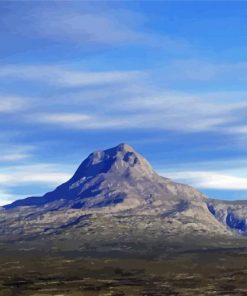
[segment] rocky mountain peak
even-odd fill
[[[134,149],[130,146],[124,143],[121,143],[115,147],[105,150],[99,150],[94,152],[89,155],[88,160],[87,166],[98,164],[98,163],[108,161],[111,159],[113,160],[113,159],[117,160],[117,159],[121,158],[126,155],[135,155],[136,158],[137,156],[137,154]],[[125,157],[125,161],[127,161],[127,157]]]
[[[119,145],[115,147],[116,150],[126,152],[135,152],[135,150],[129,145],[125,143],[120,143]]]
[[[27,238],[29,243],[30,238],[50,238],[57,237],[61,240],[79,238],[80,244],[94,247],[96,239],[100,243],[119,243],[128,246],[129,242],[143,241],[142,246],[148,241],[159,240],[163,243],[178,237],[184,241],[185,234],[193,239],[197,233],[200,240],[202,236],[215,239],[215,235],[231,237],[236,233],[247,234],[247,204],[233,203],[207,199],[205,196],[192,187],[174,182],[169,179],[159,176],[152,168],[148,161],[127,144],[122,143],[117,146],[109,149],[96,151],[90,154],[81,164],[72,178],[52,191],[38,197],[30,197],[23,200],[18,200],[9,205],[4,206],[0,215],[0,234],[8,240],[11,234],[15,240],[23,241],[23,236]]]
[[[45,204],[59,200],[69,201],[70,206],[74,200],[78,206],[78,199],[82,200],[89,199],[93,202],[96,201],[95,196],[99,196],[103,201],[108,199],[109,192],[111,192],[111,196],[129,195],[136,196],[137,192],[145,191],[148,196],[150,188],[154,188],[155,180],[158,176],[146,159],[139,154],[130,146],[124,143],[122,143],[110,149],[102,150],[98,150],[92,153],[83,161],[70,180],[59,186],[53,191],[46,194],[42,197],[33,197],[23,200],[17,201],[12,204],[5,207],[6,208],[12,208],[18,206],[29,205],[40,205]],[[136,190],[136,184],[139,183],[139,188]],[[84,202],[80,202],[80,205],[84,205]]]
[[[90,154],[82,163],[76,172],[72,179],[74,181],[84,177],[94,177],[102,173],[114,173],[118,175],[122,175],[126,170],[133,170],[142,175],[153,175],[154,172],[150,164],[139,154],[130,146],[124,143],[122,143],[114,147],[106,150],[102,150],[96,151]]]

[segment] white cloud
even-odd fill
[[[14,167],[2,167],[0,175],[0,205],[4,205],[9,203],[15,200],[23,198],[30,196],[42,195],[47,192],[36,192],[39,188],[39,185],[46,186],[51,186],[55,188],[57,186],[71,178],[72,174],[73,168],[69,167],[62,167],[58,164],[38,164],[22,165],[23,166],[17,165],[13,168]],[[12,193],[14,188],[24,186],[30,186],[35,185],[35,193],[29,190],[28,189],[29,193],[25,195],[17,195],[16,193]]]
[[[30,145],[21,145],[5,144],[1,143],[0,146],[0,162],[16,162],[20,161],[25,160],[32,157],[33,156],[33,152],[36,148],[34,146]]]
[[[46,123],[51,124],[49,123],[57,124],[61,124],[70,126],[73,125],[79,125],[89,121],[92,120],[92,117],[86,114],[76,113],[50,113],[44,114],[46,113],[42,114],[37,114],[33,117],[39,122]]]
[[[177,181],[189,184],[194,187],[204,189],[212,189],[235,190],[247,190],[247,178],[234,175],[228,172],[206,171],[179,171],[177,172],[160,172],[161,175],[165,176]]]
[[[158,46],[167,50],[184,49],[188,47],[188,42],[180,38],[174,38],[164,33],[161,35],[146,29],[147,25],[146,18],[140,14],[127,11],[118,11],[114,11],[97,13],[91,13],[75,12],[67,13],[59,12],[42,14],[34,23],[35,29],[38,34],[43,37],[58,41],[65,41],[82,46],[86,44],[95,44],[111,46],[130,44],[139,44],[147,46]]]
[[[2,187],[6,187],[15,185],[16,186],[27,184],[36,184],[40,183],[52,185],[56,185],[61,183],[67,180],[71,177],[67,172],[63,172],[59,170],[59,165],[55,166],[50,164],[35,164],[32,165],[15,166],[14,171],[12,167],[6,168],[2,168],[2,172],[0,174],[0,183]]]
[[[0,77],[5,78],[12,78],[16,79],[38,81],[60,86],[63,87],[68,87],[91,86],[113,84],[127,82],[141,77],[145,74],[140,71],[100,71],[96,72],[82,71],[68,68],[64,66],[54,65],[6,65],[0,67]]]
[[[29,106],[34,108],[32,115],[24,114],[19,118],[28,122],[34,122],[54,124],[69,128],[82,129],[129,129],[133,128],[142,129],[157,129],[188,132],[209,131],[238,134],[246,131],[244,123],[237,123],[245,119],[245,109],[247,109],[247,94],[243,92],[231,92],[193,93],[154,89],[143,77],[149,77],[147,73],[135,71],[124,71],[87,73],[58,66],[6,66],[0,68],[0,76],[5,76],[17,77],[21,79],[36,79],[61,86],[92,86],[91,89],[70,92],[67,90],[63,95],[47,99],[37,98],[29,101]],[[15,100],[9,105],[5,106],[5,110],[19,107]],[[58,103],[61,111],[57,111]],[[33,104],[35,99],[37,103]]]
[[[8,162],[17,161],[29,158],[30,156],[30,154],[20,153],[8,153],[0,155],[0,162]]]
[[[184,59],[172,61],[165,66],[163,75],[170,73],[166,76],[168,80],[189,81],[196,81],[203,82],[214,81],[231,82],[246,82],[247,61],[243,61],[235,63],[227,63],[213,62],[205,60],[195,59]]]
[[[208,131],[237,134],[245,133],[245,109],[247,109],[247,92],[211,92],[207,93],[183,92],[155,88],[147,78],[151,78],[149,72],[135,71],[91,72],[83,72],[56,65],[50,66],[36,66],[32,65],[26,66],[8,66],[0,67],[0,77],[15,77],[19,79],[29,79],[52,84],[63,87],[70,87],[87,86],[86,90],[70,91],[67,88],[61,96],[53,96],[49,98],[35,98],[37,103],[32,105],[34,109],[32,115],[24,114],[20,120],[25,120],[25,123],[34,123],[55,124],[63,128],[86,129],[156,129],[186,132],[203,132]]]
[[[28,175],[25,171],[25,167],[24,170],[16,173],[10,174],[0,174],[0,184],[4,184],[5,186],[10,184],[12,185],[14,184],[15,186],[19,185],[35,183],[42,183],[54,185],[60,182],[63,182],[69,177],[68,174],[56,172],[52,173],[37,173],[33,172]]]
[[[112,45],[113,44],[137,43],[146,44],[154,39],[151,34],[147,34],[142,32],[130,25],[128,25],[128,22],[117,18],[112,14],[98,14],[74,12],[64,13],[59,13],[50,11],[50,13],[40,14],[38,18],[33,22],[35,27],[34,29],[39,35],[53,40],[62,41],[69,41],[78,44],[83,44],[83,42],[91,43],[108,44]]]
[[[14,194],[10,191],[7,190],[7,191],[0,189],[0,207],[11,203],[14,201],[26,198],[28,196],[19,194]],[[34,192],[30,195],[33,196],[38,196],[42,195],[42,193]]]
[[[170,50],[183,49],[187,46],[187,42],[180,38],[170,37],[167,33],[160,34],[154,31],[149,27],[150,17],[148,18],[144,15],[134,11],[117,9],[110,9],[103,4],[100,9],[101,4],[98,1],[97,6],[93,5],[90,9],[85,2],[78,2],[67,5],[62,5],[46,6],[40,5],[38,9],[32,6],[18,11],[13,11],[9,10],[1,19],[1,24],[5,31],[11,34],[19,34],[24,37],[41,40],[47,40],[51,43],[67,45],[77,49],[86,48],[88,52],[117,46],[130,45],[155,46]]]
[[[226,133],[233,133],[235,130],[228,127],[234,127],[241,117],[245,117],[244,109],[247,109],[247,101],[243,99],[244,95],[241,93],[234,93],[229,94],[221,93],[210,93],[202,95],[193,93],[168,91],[158,92],[146,87],[132,87],[131,83],[128,90],[116,92],[117,87],[102,90],[102,97],[98,91],[74,92],[55,99],[54,103],[61,103],[64,109],[72,109],[83,110],[83,113],[77,112],[45,113],[36,113],[26,119],[33,122],[56,124],[63,127],[78,129],[153,129],[168,130],[184,132],[197,132],[210,131]]]
[[[4,192],[1,188],[0,193],[0,206],[6,205],[10,203],[15,200],[22,198],[26,198],[20,195],[15,195],[5,191]]]
[[[246,135],[247,133],[247,125],[244,123],[243,125],[239,125],[233,126],[228,127],[227,130],[230,133],[237,134],[241,134]]]
[[[0,113],[11,113],[23,110],[27,108],[26,98],[10,96],[0,96]]]

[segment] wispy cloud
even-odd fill
[[[0,155],[0,162],[10,162],[22,160],[26,159],[30,157],[30,155],[26,153],[27,154],[23,153],[5,153],[7,154]]]
[[[27,109],[28,105],[25,101],[27,99],[25,98],[13,96],[6,96],[0,95],[0,113],[11,113]]]
[[[238,82],[246,82],[247,79],[245,74],[247,70],[247,61],[235,62],[230,63],[224,62],[213,62],[209,60],[198,59],[192,58],[182,59],[170,61],[164,68],[163,75],[168,74],[167,76],[169,80],[186,81],[209,82],[215,81],[216,82],[231,82],[229,83]]]
[[[72,176],[73,168],[66,166],[62,166],[58,164],[47,163],[35,163],[33,164],[15,165],[14,170],[12,166],[2,166],[0,176],[0,206],[7,204],[15,200],[27,197],[27,196],[42,195],[46,192],[43,192],[44,189],[40,190],[39,186],[52,189],[64,182],[68,180]],[[18,193],[23,191],[19,189],[23,186],[31,189],[25,189],[26,194],[18,194],[14,188],[19,188]]]
[[[166,172],[160,173],[163,175],[177,181],[185,183],[200,189],[206,189],[229,190],[247,190],[247,178],[234,175],[230,172],[204,171],[198,171],[186,171],[170,172]]]
[[[65,167],[60,167],[62,166],[58,164],[54,164],[34,163],[36,164],[22,165],[16,165],[13,170],[13,167],[2,167],[0,175],[0,205],[3,205],[9,203],[14,200],[27,197],[27,195],[34,195],[38,194],[41,195],[46,192],[36,192],[39,190],[39,186],[50,186],[55,187],[68,180],[71,176],[73,170],[69,166]],[[12,194],[13,189],[16,187],[20,188],[22,186],[30,186],[35,184],[35,189],[30,190],[25,196],[23,195]]]
[[[1,189],[0,190],[0,206],[3,206],[9,204],[13,201],[21,198],[25,198],[26,196],[12,194]]]
[[[0,67],[0,77],[5,78],[11,78],[23,80],[39,81],[41,82],[59,86],[62,87],[93,86],[102,85],[113,84],[127,82],[138,78],[145,74],[140,71],[97,71],[99,72],[82,71],[68,68],[68,67],[56,65],[6,65]]]
[[[9,185],[14,183],[16,185],[14,186],[35,183],[33,184],[41,183],[53,185],[55,185],[63,182],[69,177],[68,174],[55,172],[51,173],[47,172],[39,173],[30,172],[30,175],[28,175],[24,167],[23,170],[18,170],[20,171],[13,174],[0,174],[0,184]]]
[[[247,93],[234,91],[230,92],[205,92],[173,91],[154,86],[152,82],[152,73],[147,71],[103,71],[97,72],[83,71],[63,66],[55,65],[39,66],[29,65],[14,66],[9,65],[0,67],[0,77],[9,77],[23,80],[36,80],[42,85],[47,83],[60,88],[69,87],[63,93],[49,98],[39,98],[27,101],[33,108],[32,116],[24,113],[22,117],[26,123],[31,122],[55,124],[64,128],[85,129],[156,129],[186,132],[198,132],[211,131],[225,133],[239,134],[245,132],[245,112],[247,108]],[[10,98],[7,102],[3,100],[2,109],[10,112],[24,106],[23,100]]]
[[[0,163],[11,163],[13,162],[17,164],[19,161],[26,160],[32,158],[35,147],[30,145],[21,145],[5,144],[1,143],[3,144],[0,144]]]
[[[33,184],[41,183],[53,185],[59,184],[65,181],[71,177],[68,173],[60,171],[61,167],[59,165],[51,164],[39,164],[37,163],[32,165],[15,166],[15,170],[13,171],[9,168],[2,168],[2,172],[0,174],[0,183],[2,187],[7,187],[14,184],[16,185],[14,186],[35,183]]]
[[[92,117],[88,115],[84,114],[76,113],[50,113],[45,114],[39,114],[35,116],[37,121],[42,122],[40,123],[45,123],[52,124],[50,123],[57,124],[72,126],[75,125],[84,124],[84,123],[92,120]]]
[[[21,6],[19,13],[13,12],[10,8],[1,20],[1,25],[8,34],[20,34],[25,37],[44,40],[60,44],[67,44],[79,48],[89,48],[93,51],[95,47],[107,47],[129,45],[158,46],[170,50],[185,48],[188,44],[184,39],[172,37],[167,34],[160,34],[152,30],[149,26],[150,20],[144,15],[139,12],[129,11],[131,10],[112,9],[98,3],[97,6],[92,8],[88,3],[71,3],[65,6],[53,4],[48,7],[41,5],[41,9],[31,5],[24,10]],[[18,26],[13,26],[12,23],[18,21]]]
[[[145,86],[142,88],[131,88],[127,91],[122,93],[118,88],[113,86],[111,89],[103,89],[101,95],[94,92],[74,92],[65,96],[60,98],[56,98],[56,102],[62,103],[65,109],[72,110],[69,112],[60,112],[35,113],[26,119],[31,122],[55,124],[64,128],[85,129],[148,129],[169,130],[183,132],[205,132],[209,131],[225,133],[234,133],[234,126],[242,125],[241,120],[245,120],[245,111],[247,108],[247,103],[243,98],[243,94],[235,93],[234,92],[229,94],[219,93],[198,94],[186,92],[160,91],[149,89]],[[71,111],[76,108],[77,111]]]
[[[60,14],[56,11],[40,14],[38,19],[32,21],[35,26],[34,30],[42,36],[48,38],[55,40],[71,41],[77,44],[83,44],[83,42],[93,43],[108,44],[141,43],[145,43],[152,42],[154,38],[150,35],[142,32],[136,27],[140,24],[131,22],[128,25],[128,14],[126,21],[122,17],[118,18],[114,15],[107,13],[101,13],[97,14],[78,12],[66,12],[60,10]]]

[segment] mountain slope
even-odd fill
[[[228,209],[224,202],[220,202],[208,199],[192,187],[174,182],[169,179],[159,176],[152,168],[148,162],[131,147],[125,144],[121,144],[113,148],[102,151],[97,151],[91,154],[84,160],[70,180],[61,185],[54,190],[41,197],[32,197],[6,205],[0,213],[0,237],[3,241],[14,241],[20,245],[26,240],[51,242],[56,241],[72,242],[80,248],[97,245],[112,244],[119,244],[123,246],[129,243],[166,242],[180,240],[186,237],[203,237],[208,239],[217,237],[232,238],[236,237],[237,224],[226,222],[233,218],[223,218],[218,213]],[[202,241],[197,239],[197,243],[202,243]]]
[[[209,199],[208,202],[208,208],[212,215],[219,221],[224,225],[229,228],[236,231],[240,234],[245,235],[247,234],[247,201],[243,200],[235,201],[225,201]]]
[[[168,179],[158,176],[146,160],[129,146],[125,144],[121,144],[116,147],[103,151],[97,151],[91,154],[84,160],[71,179],[54,190],[41,197],[33,197],[17,201],[9,205],[5,206],[5,209],[12,209],[21,206],[53,206],[75,208],[92,208],[108,206],[120,203],[125,203],[130,199],[133,207],[136,205],[142,205],[150,203],[161,204],[181,199],[181,195],[185,195],[186,199],[204,200],[202,194],[188,186],[177,184]]]

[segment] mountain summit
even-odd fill
[[[118,209],[133,209],[142,207],[146,211],[150,211],[160,206],[173,207],[174,203],[186,205],[190,202],[200,203],[205,200],[204,196],[194,189],[188,186],[175,183],[168,179],[160,176],[154,171],[148,161],[139,154],[129,145],[122,143],[115,147],[102,151],[96,151],[92,153],[83,161],[70,180],[59,186],[53,191],[48,193],[41,197],[32,197],[22,200],[17,201],[4,207],[10,209],[27,206],[45,207],[51,209],[93,209],[116,206],[119,203]]]
[[[138,239],[145,242],[155,240],[162,241],[186,236],[193,237],[234,237],[240,233],[245,234],[247,230],[246,224],[247,210],[246,203],[236,202],[232,203],[209,199],[192,187],[176,183],[169,179],[159,176],[153,169],[146,159],[139,154],[129,145],[123,143],[115,147],[102,151],[96,151],[90,154],[81,164],[71,179],[59,186],[54,191],[47,193],[41,197],[30,197],[23,200],[19,200],[5,206],[0,212],[0,237],[9,239],[12,234],[14,239],[25,239],[38,238],[56,240],[77,238],[77,242],[87,246],[98,240],[102,243],[115,242],[134,242]]]
[[[17,201],[4,207],[7,209],[23,206],[42,206],[53,202],[52,206],[63,206],[75,208],[80,207],[94,207],[106,205],[115,204],[123,200],[124,195],[128,194],[128,191],[133,191],[136,184],[135,182],[153,181],[157,175],[149,163],[130,146],[123,143],[115,147],[102,151],[96,151],[90,154],[82,163],[76,171],[72,178],[57,188],[52,192],[50,192],[41,197],[32,197],[22,200]]]

